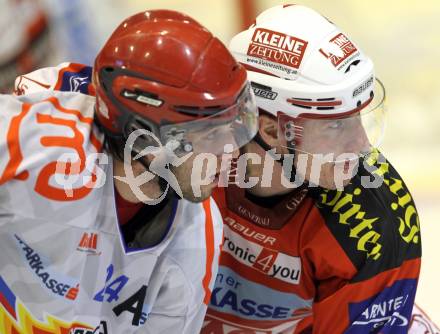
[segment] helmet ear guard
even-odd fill
[[[121,102],[121,99],[136,100],[140,97],[147,95],[137,90],[132,91],[127,89],[122,90],[118,99],[113,91],[113,82],[118,76],[129,75],[137,76],[137,74],[117,67],[108,66],[101,69],[98,77],[99,83],[105,93],[104,98],[110,101],[111,104],[116,107],[118,111],[122,111],[119,115],[113,122],[118,122],[112,127],[121,129],[120,133],[109,130],[107,126],[103,126],[99,121],[101,117],[95,117],[100,125],[101,129],[106,135],[108,147],[121,160],[123,160],[123,151],[127,139],[132,132],[139,129],[150,131],[157,136],[158,132],[157,126],[146,118],[143,118],[131,112],[126,105]],[[156,146],[159,144],[154,139],[141,134],[135,142],[145,144],[146,146]],[[138,145],[134,145],[131,150],[133,157],[143,149]],[[101,97],[101,104],[105,103]]]
[[[124,137],[127,138],[135,131],[140,130],[145,130],[148,132],[142,131],[142,135],[139,135],[133,145],[132,149],[133,153],[140,153],[144,148],[149,147],[159,147],[161,143],[158,140],[158,136],[157,134],[159,131],[156,125],[148,120],[138,116],[133,116],[126,124],[124,131]]]

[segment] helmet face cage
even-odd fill
[[[211,153],[215,155],[220,155],[225,151],[238,149],[250,141],[256,134],[258,130],[258,111],[254,95],[249,85],[246,85],[237,100],[235,104],[212,115],[198,120],[185,123],[166,125],[160,126],[160,137],[163,144],[174,150],[177,155],[182,155],[190,152],[207,153]]]
[[[140,153],[145,147],[157,147],[161,145],[172,151],[179,157],[189,153],[211,153],[215,155],[221,155],[225,150],[235,150],[241,147],[252,139],[258,130],[258,110],[253,92],[247,83],[234,103],[231,107],[209,112],[213,115],[203,117],[198,120],[186,122],[157,124],[131,110],[118,99],[111,89],[113,81],[120,76],[133,76],[147,80],[149,78],[142,77],[138,74],[128,70],[119,68],[106,67],[101,70],[99,77],[102,87],[106,89],[107,96],[113,105],[117,107],[120,112],[118,119],[119,125],[122,129],[119,141],[127,139],[132,132],[140,129],[149,131],[153,135],[147,134],[142,134],[135,139],[132,149],[134,153]],[[156,95],[136,89],[125,89],[120,92],[120,97],[158,107],[164,102]],[[120,142],[118,146],[119,151],[124,150]]]
[[[303,114],[296,116],[292,116],[287,112],[279,112],[277,116],[278,122],[278,136],[280,144],[285,147],[290,149],[294,148],[297,153],[319,156],[326,161],[333,162],[351,160],[355,160],[368,154],[375,148],[380,145],[384,137],[385,125],[385,92],[379,80],[374,98],[364,107],[342,114],[337,115],[316,117],[316,114]]]
[[[143,134],[137,137],[132,149],[136,154],[148,147],[152,147],[165,146],[168,151],[173,151],[175,155],[180,156],[190,153],[210,153],[216,155],[220,155],[225,151],[238,149],[251,140],[255,135],[258,130],[258,110],[256,106],[254,95],[250,89],[249,85],[246,85],[235,104],[228,108],[221,110],[210,116],[202,118],[199,120],[182,123],[175,123],[158,125],[138,115],[132,115],[124,129],[124,138],[128,138],[132,132],[141,129],[150,131],[152,134]]]

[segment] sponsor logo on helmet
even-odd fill
[[[278,32],[272,31],[267,29],[257,28],[255,31],[248,49],[247,54],[249,56],[263,59],[293,68],[298,69],[300,65],[308,43],[301,39]]]
[[[337,67],[349,57],[357,51],[357,49],[353,43],[343,34],[339,32],[339,34],[332,38],[327,45],[320,49],[320,53],[324,55],[328,59],[329,59],[334,66]]]
[[[278,95],[278,93],[273,91],[271,87],[266,86],[251,82],[251,85],[255,95],[256,96],[266,99],[273,100],[275,100]]]
[[[353,98],[365,91],[367,89],[372,85],[374,79],[372,78],[374,77],[370,77],[367,81],[364,82],[358,87],[354,90],[352,95],[353,97]]]
[[[125,97],[126,98],[131,99],[141,103],[156,107],[160,107],[163,103],[163,100],[158,99],[156,95],[151,94],[144,92],[141,93],[129,91],[130,90],[124,90],[121,95]]]

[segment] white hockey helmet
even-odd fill
[[[245,66],[254,90],[259,108],[277,117],[279,124],[279,135],[283,136],[287,147],[308,153],[333,154],[353,153],[358,156],[377,146],[382,139],[384,130],[384,104],[385,92],[382,84],[374,77],[374,64],[347,36],[323,16],[309,8],[299,5],[281,5],[269,9],[260,14],[249,28],[233,37],[230,43],[230,49],[239,62]],[[306,132],[310,134],[306,140]]]

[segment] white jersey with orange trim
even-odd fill
[[[110,156],[102,152],[103,135],[93,126],[94,97],[76,92],[51,91],[55,82],[27,75],[27,83],[18,96],[0,95],[0,333],[142,333],[197,333],[200,329],[216,274],[216,267],[222,235],[222,223],[218,209],[212,199],[197,203],[174,199],[166,233],[158,245],[145,249],[129,249],[121,236],[115,207],[112,162]],[[52,69],[47,73],[78,90],[86,85],[76,76],[68,76],[69,71],[57,72]],[[35,89],[30,89],[29,82],[36,84]]]

